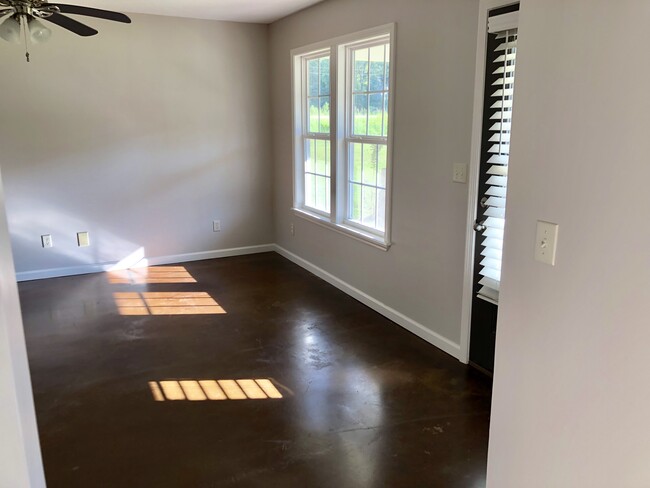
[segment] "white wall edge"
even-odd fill
[[[435,346],[457,359],[461,359],[461,352],[460,345],[455,343],[431,330],[427,328],[423,325],[392,308],[310,262],[276,244],[273,247],[276,252],[286,258],[344,292],[385,317],[391,320],[422,339]]]
[[[250,246],[218,250],[173,255],[156,257],[145,257],[148,265],[163,265],[227,257],[237,256],[275,251],[275,244],[263,244],[265,245]],[[117,262],[94,264],[78,266],[37,270],[15,273],[19,282],[26,281],[69,276],[103,272],[116,269]]]

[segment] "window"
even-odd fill
[[[384,249],[390,247],[390,198],[392,102],[393,77],[392,73],[394,26],[389,25],[292,51],[294,74],[293,96],[294,104],[294,209],[298,215]]]

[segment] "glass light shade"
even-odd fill
[[[44,26],[42,23],[35,19],[30,20],[28,25],[29,29],[30,37],[31,42],[35,44],[41,43],[46,41],[50,38],[51,34],[51,30]]]
[[[0,37],[6,41],[14,43],[20,43],[20,37],[21,29],[20,24],[13,16],[6,19],[0,26]]]

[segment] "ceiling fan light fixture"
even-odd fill
[[[30,39],[32,43],[37,44],[47,41],[51,35],[51,30],[44,25],[36,19],[29,20],[28,26],[30,35]]]
[[[3,21],[0,25],[0,38],[8,42],[19,44],[21,41],[20,37],[21,31],[21,27],[19,22],[12,16]]]

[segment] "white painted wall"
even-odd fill
[[[650,377],[648,370],[650,279],[650,226],[646,223],[650,201],[650,64],[647,57],[650,44],[650,3],[636,0],[523,0],[521,14],[505,252],[498,333],[487,486],[494,488],[612,488],[650,487]],[[560,224],[557,266],[548,267],[532,260],[536,219],[548,220]]]
[[[17,289],[6,217],[2,183],[0,180],[0,488],[37,488],[46,487],[42,468],[29,371]]]
[[[274,181],[276,238],[278,244],[452,342],[457,353],[459,343],[467,198],[467,185],[452,183],[452,163],[469,163],[472,117],[472,103],[478,2],[471,0],[410,0],[398,2],[391,0],[329,0],[270,25],[272,113],[275,171]],[[393,247],[386,253],[295,216],[292,212],[292,151],[290,49],[391,22],[396,22],[396,81],[393,192]],[[295,238],[289,233],[292,221],[295,225]]]
[[[32,48],[32,63],[26,64],[21,46],[0,42],[0,55],[3,64],[0,139],[9,221],[17,272],[121,261],[143,247],[148,256],[165,256],[270,243],[273,237],[268,86],[267,26],[139,15],[134,15],[131,26],[92,19],[87,22],[101,31],[93,38],[80,38],[55,26],[49,42]],[[90,231],[91,248],[77,248],[76,232]],[[40,234],[51,233],[56,247],[47,250],[41,249]],[[221,219],[222,232],[212,233],[212,219]]]

